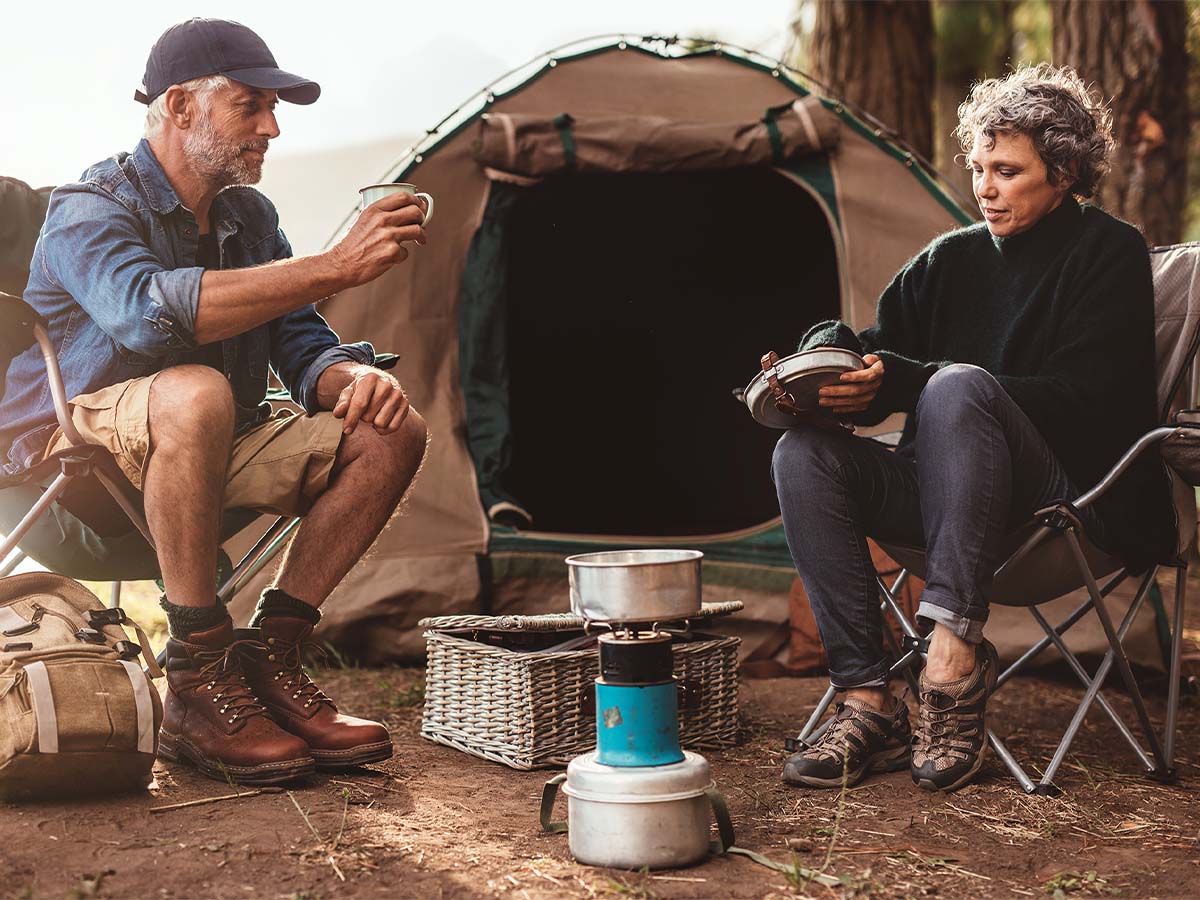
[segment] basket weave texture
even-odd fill
[[[500,623],[524,631],[562,631],[582,628],[583,620],[571,615],[556,614],[543,616],[500,617],[458,616],[423,620],[428,655],[422,737],[521,770],[567,765],[571,759],[594,748],[596,731],[594,681],[600,667],[596,646],[558,651],[521,651],[491,645],[439,630],[470,628],[501,632]],[[680,716],[680,744],[689,749],[718,749],[735,745],[738,733],[737,637],[693,633],[689,642],[673,644],[674,674],[681,687]]]

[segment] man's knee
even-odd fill
[[[388,434],[381,434],[368,424],[362,422],[348,435],[343,438],[339,453],[344,454],[346,463],[352,460],[369,465],[372,469],[380,472],[381,479],[391,483],[407,474],[411,478],[423,460],[428,439],[428,431],[425,419],[415,410],[410,410],[400,428]]]
[[[230,384],[222,373],[208,366],[196,365],[185,365],[170,368],[157,374],[150,390],[149,413],[151,433],[160,442],[176,437],[192,440],[211,438],[226,442],[232,435],[236,419],[236,409]]]

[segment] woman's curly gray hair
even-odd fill
[[[1051,183],[1070,183],[1073,195],[1084,198],[1094,195],[1099,181],[1109,168],[1108,160],[1114,146],[1111,113],[1097,92],[1089,88],[1071,67],[1057,68],[1043,62],[1036,66],[1020,68],[1004,78],[987,79],[974,85],[968,97],[958,108],[959,122],[955,132],[964,153],[969,154],[980,137],[991,147],[997,133],[1024,133],[1030,137],[1037,152],[1046,166]]]

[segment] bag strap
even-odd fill
[[[38,753],[57,753],[59,749],[57,719],[56,710],[45,662],[37,661],[23,667],[29,687],[37,725]]]
[[[146,675],[133,661],[121,660],[121,664],[124,668],[132,686],[135,701],[137,722],[137,751],[143,753],[155,754],[156,749],[156,731],[154,727],[154,711],[150,693],[151,687]]]

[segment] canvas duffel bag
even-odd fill
[[[97,597],[75,580],[40,571],[0,579],[0,799],[108,793],[146,786],[150,781],[163,709],[158,692],[137,660],[143,658],[154,677],[161,675],[144,632],[118,608],[106,608]],[[120,626],[123,622],[135,628],[139,643],[134,643]]]

